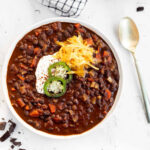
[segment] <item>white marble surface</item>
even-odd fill
[[[95,133],[79,138],[67,140],[57,140],[45,138],[34,134],[22,126],[12,115],[7,106],[3,97],[3,94],[0,88],[0,119],[4,117],[8,119],[13,119],[17,124],[17,128],[11,137],[17,137],[23,144],[22,148],[29,150],[128,150],[150,150],[150,124],[147,123],[144,112],[141,100],[141,94],[132,58],[129,53],[122,48],[118,42],[117,31],[118,24],[120,19],[125,16],[129,16],[133,18],[137,24],[140,32],[140,42],[137,48],[137,55],[139,62],[146,84],[149,96],[150,96],[150,66],[149,68],[150,60],[150,44],[150,1],[148,0],[89,0],[89,1],[85,9],[79,18],[84,20],[96,26],[107,36],[114,45],[119,56],[120,57],[123,69],[124,81],[123,90],[119,102],[114,111],[106,121],[104,126],[101,126]],[[52,17],[56,17],[56,15],[45,7],[38,4],[36,0],[1,0],[0,3],[0,65],[3,65],[4,56],[7,54],[8,48],[17,35],[25,28],[41,20]],[[8,139],[5,143],[0,143],[0,150],[6,150],[10,149],[10,143]],[[136,12],[136,6],[143,5],[146,9],[142,12]],[[21,134],[16,133],[21,130]],[[1,88],[4,85],[0,84]],[[15,148],[16,150],[20,148]]]

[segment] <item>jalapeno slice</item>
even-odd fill
[[[66,80],[63,79],[58,77],[52,77],[50,78],[45,82],[44,87],[44,92],[47,96],[52,97],[59,97],[65,94],[66,90]]]
[[[72,75],[71,74],[67,74],[67,72],[71,70],[68,65],[64,62],[57,62],[51,65],[50,66],[48,69],[49,77],[60,77],[66,80],[68,84],[72,79]]]

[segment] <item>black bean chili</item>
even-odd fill
[[[10,99],[13,106],[16,111],[20,116],[25,121],[29,124],[38,129],[51,134],[60,135],[65,135],[78,134],[86,131],[90,129],[103,120],[106,115],[112,106],[114,102],[118,88],[119,80],[119,76],[118,67],[116,61],[110,48],[97,34],[84,27],[79,24],[55,22],[50,24],[45,25],[33,30],[27,34],[18,42],[9,62],[7,76],[7,83],[9,94]],[[58,51],[60,47],[54,41],[64,41],[68,38],[74,35],[78,35],[80,33],[84,40],[86,40],[91,43],[94,49],[100,52],[93,56],[98,60],[98,64],[95,66],[100,69],[97,71],[91,68],[89,68],[85,78],[80,77],[76,75],[73,75],[73,78],[69,84],[68,84],[66,93],[62,97],[56,98],[50,98],[45,95],[37,93],[35,85],[36,80],[35,73],[36,67],[39,60],[42,56],[49,55],[54,53]]]

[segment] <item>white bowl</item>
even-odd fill
[[[120,96],[120,95],[122,88],[122,83],[123,79],[121,65],[119,58],[114,48],[108,39],[97,29],[91,25],[80,20],[69,18],[51,18],[42,21],[34,25],[33,25],[20,34],[12,44],[8,52],[3,66],[2,75],[3,93],[4,91],[5,98],[9,107],[9,108],[18,121],[23,124],[26,128],[39,135],[50,138],[61,139],[66,139],[74,137],[78,137],[82,135],[84,135],[88,133],[93,132],[100,126],[103,124],[103,126],[106,119],[107,117],[108,119],[109,114],[111,114]],[[30,125],[25,122],[17,113],[11,104],[8,94],[7,83],[6,84],[7,76],[7,71],[9,60],[14,50],[16,45],[20,39],[21,39],[29,32],[34,29],[46,24],[48,24],[56,21],[74,23],[79,23],[84,26],[93,31],[103,39],[108,44],[112,51],[114,55],[118,65],[119,73],[120,77],[119,84],[119,88],[116,96],[115,101],[112,107],[103,120],[104,121],[102,121],[91,129],[87,131],[80,134],[74,135],[69,135],[65,136],[49,134],[45,132],[38,130],[34,128]]]

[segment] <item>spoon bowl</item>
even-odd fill
[[[139,33],[135,23],[134,22],[131,18],[127,17],[126,17],[122,19],[119,26],[119,37],[120,41],[125,48],[133,53],[134,53],[137,45],[139,41]]]

